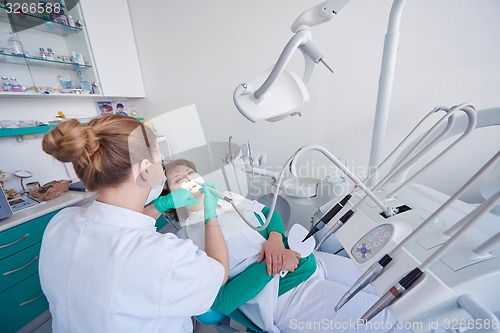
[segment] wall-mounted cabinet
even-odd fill
[[[7,3],[0,7],[0,76],[2,80],[0,87],[0,94],[8,95],[93,94],[102,94],[99,90],[93,90],[91,86],[93,82],[99,82],[89,41],[85,30],[83,15],[78,4],[68,10],[49,5],[20,8],[14,7],[15,3]],[[64,19],[60,18],[64,14]]]
[[[86,27],[91,43],[93,53],[102,87],[103,95],[111,97],[145,97],[145,91],[129,8],[127,0],[79,0],[85,19]],[[159,33],[156,31],[151,31],[152,37]]]
[[[53,11],[56,5],[62,4],[60,0],[39,1],[52,7],[50,14],[40,4],[17,9],[7,1],[0,6],[0,77],[7,77],[0,84],[0,96],[53,95],[76,95],[116,97],[145,97],[145,93],[127,0],[84,0],[80,1],[66,0],[64,11],[66,21],[57,19]],[[18,83],[23,87],[22,92],[20,87],[12,88]]]

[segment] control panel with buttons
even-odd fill
[[[374,256],[376,256],[387,243],[391,239],[393,232],[393,226],[390,224],[383,224],[376,227],[371,230],[361,238],[351,250],[352,257],[358,261],[359,263],[363,263],[369,260]]]

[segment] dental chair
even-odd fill
[[[203,314],[194,317],[199,322],[205,325],[213,325],[218,333],[225,333],[242,332],[230,326],[231,320],[235,321],[246,328],[246,332],[264,332],[247,318],[241,311],[237,310],[231,313],[230,317],[226,316],[215,310],[211,309]],[[195,332],[196,330],[196,324],[195,326]]]
[[[246,328],[247,332],[264,332],[251,321],[240,311],[238,309],[231,313],[229,317],[215,310],[211,309],[203,314],[196,316],[195,319],[199,322],[205,325],[213,325],[216,330],[220,333],[241,332],[233,328],[230,325],[231,320],[235,321]],[[276,204],[275,209],[280,215],[286,231],[287,230],[291,212],[291,208],[290,205],[286,199],[279,195]],[[270,207],[273,199],[273,193],[269,193],[258,198],[257,201],[269,207]]]
[[[290,205],[287,200],[280,195],[279,194],[276,203],[275,209],[279,214],[282,220],[283,225],[285,230],[288,230],[288,226],[291,213],[291,209]],[[268,207],[271,207],[273,199],[274,193],[268,193],[258,198],[257,201],[262,204]]]

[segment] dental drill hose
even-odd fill
[[[270,209],[271,209],[266,220],[262,226],[258,227],[254,226],[252,223],[247,220],[235,205],[233,200],[222,193],[218,191],[215,192],[211,189],[215,195],[223,200],[227,201],[231,204],[238,214],[248,226],[254,230],[259,231],[266,229],[270,222],[276,207],[276,203],[278,199],[278,192],[277,190],[274,194]],[[289,165],[300,150],[299,149],[287,160],[283,168],[279,174],[277,184],[278,191],[283,181],[283,177],[285,174],[286,166]],[[197,184],[201,184],[200,183],[196,181]]]
[[[350,199],[353,196],[350,194],[348,194],[339,202],[324,215],[311,229],[307,235],[303,240],[302,242],[306,241],[306,240],[312,236],[320,230],[324,228],[330,221],[346,204]]]
[[[370,283],[376,279],[384,270],[385,266],[386,266],[393,260],[390,256],[386,254],[379,261],[374,263],[353,285],[342,297],[334,309],[337,312],[353,297],[360,291],[366,287]]]
[[[239,210],[236,206],[231,198],[225,195],[221,192],[211,187],[208,187],[208,188],[212,193],[213,194],[220,199],[225,201],[231,204],[231,205],[235,210],[238,214],[244,221],[248,225],[253,228],[250,222],[241,214]],[[195,181],[198,185],[202,186],[202,183],[199,182],[195,180]]]
[[[392,287],[361,317],[362,322],[366,322],[370,320],[374,317],[380,312],[384,309],[392,304],[404,294],[420,277],[423,273],[419,268],[415,268],[404,277],[398,283]]]

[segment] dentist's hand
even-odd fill
[[[216,210],[218,201],[218,197],[213,194],[209,189],[209,187],[211,187],[215,189],[217,189],[216,185],[207,183],[203,183],[202,188],[198,190],[204,194],[204,214],[205,224],[212,218],[217,217]]]
[[[187,190],[183,188],[180,188],[164,196],[157,198],[154,202],[155,208],[160,212],[164,212],[176,208],[187,207],[199,203],[199,200],[195,199],[195,197]]]

